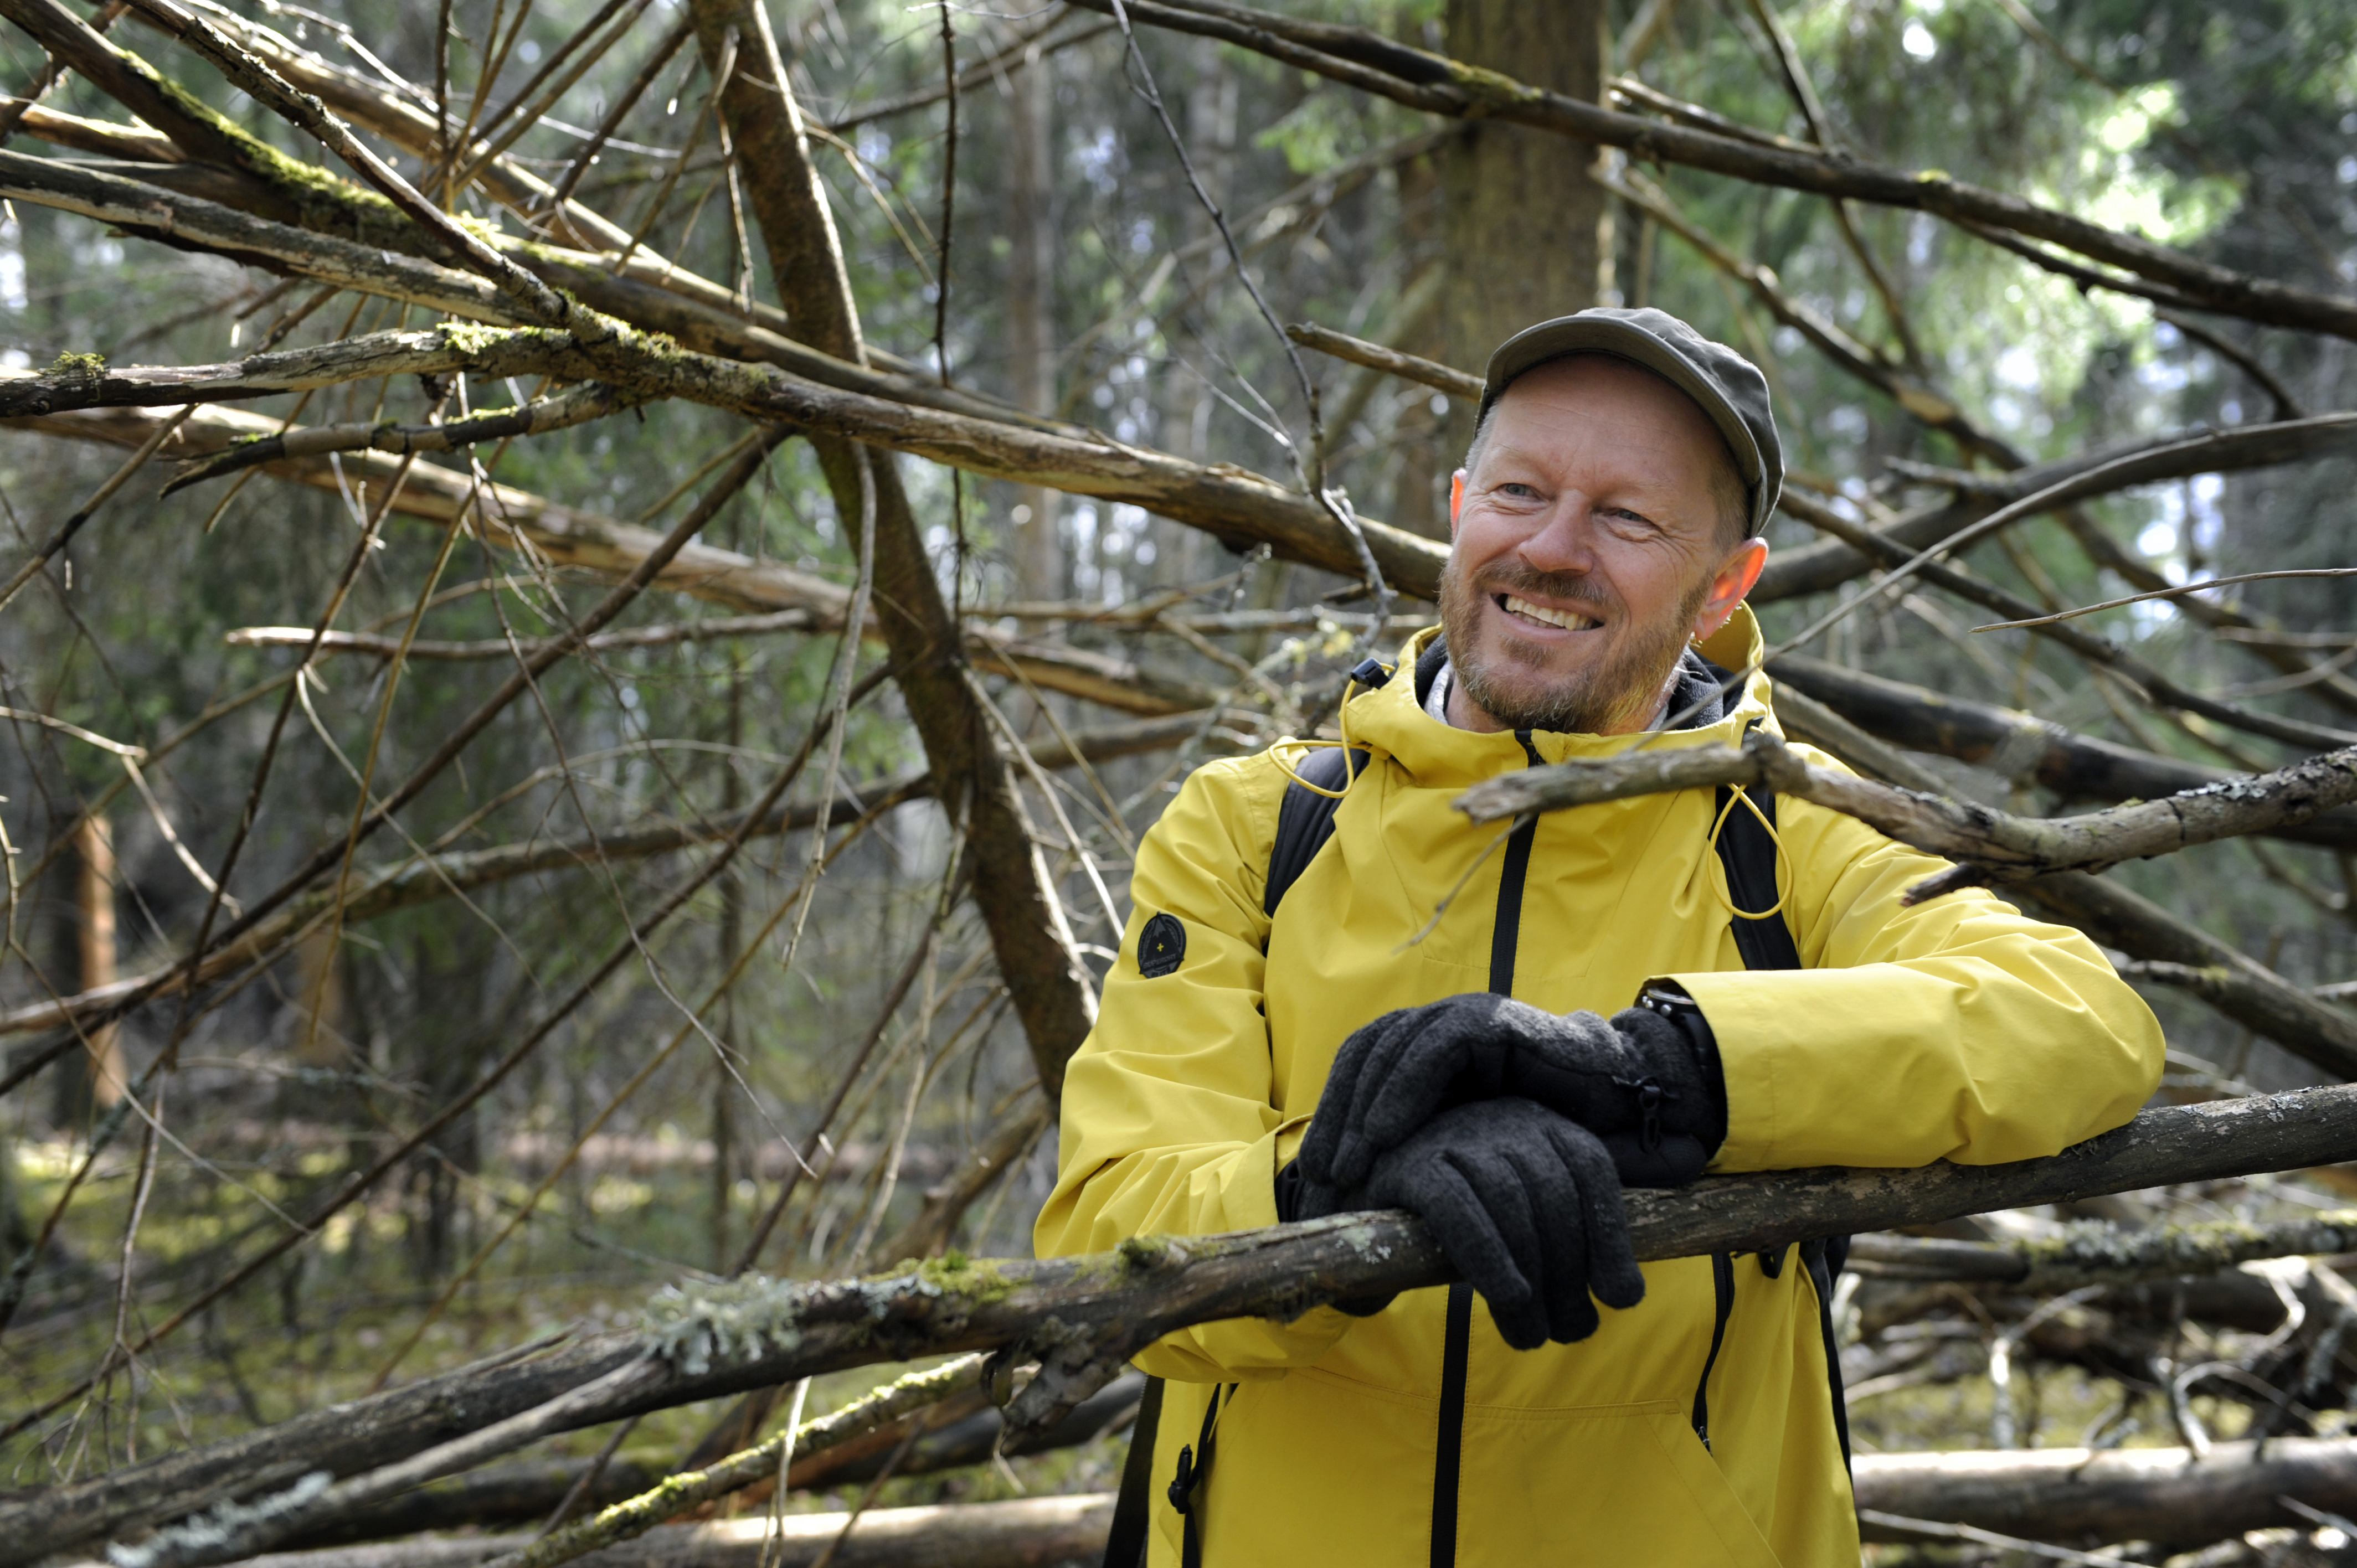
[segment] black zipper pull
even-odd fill
[[[1178,1458],[1175,1477],[1168,1489],[1168,1496],[1175,1510],[1184,1517],[1191,1511],[1194,1477],[1192,1445],[1184,1445]]]

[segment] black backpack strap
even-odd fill
[[[1341,800],[1289,780],[1282,800],[1267,872],[1264,912],[1273,918],[1283,897],[1332,835],[1334,818]],[[1372,754],[1365,749],[1320,746],[1308,751],[1293,771],[1302,779],[1328,790],[1341,790],[1366,767]]]
[[[1735,800],[1731,788],[1718,789],[1713,819],[1722,823],[1716,846],[1726,874],[1729,897],[1738,910],[1759,911],[1778,907],[1776,842],[1770,831],[1776,821],[1775,794],[1764,785],[1749,787],[1745,792],[1758,815]],[[1798,1251],[1818,1297],[1820,1323],[1833,1413],[1846,1465],[1851,1461],[1850,1434],[1831,1305],[1835,1283],[1846,1261],[1850,1239],[1846,1234],[1805,1242]],[[1730,918],[1731,930],[1748,971],[1796,970],[1804,966],[1789,922],[1782,914],[1764,918]],[[1760,1253],[1762,1270],[1771,1278],[1781,1274],[1785,1250]]]
[[[1150,1518],[1150,1494],[1156,1439],[1164,1396],[1164,1380],[1149,1377],[1132,1429],[1130,1445],[1122,1472],[1113,1520],[1102,1568],[1145,1568]]]
[[[1851,1239],[1846,1234],[1804,1242],[1799,1251],[1820,1301],[1820,1326],[1825,1358],[1833,1412],[1846,1466],[1854,1467],[1846,1395],[1838,1356],[1838,1344],[1831,1307],[1835,1283],[1846,1263]]]

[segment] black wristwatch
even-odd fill
[[[1707,1076],[1715,1076],[1723,1071],[1714,1032],[1696,1001],[1673,980],[1655,980],[1646,984],[1635,1004],[1667,1018],[1678,1025],[1695,1057],[1695,1061]]]

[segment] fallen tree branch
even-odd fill
[[[2357,1017],[2284,979],[2225,942],[2113,882],[2082,872],[2064,872],[2015,887],[2012,895],[2042,909],[2049,917],[2081,929],[2104,946],[2126,952],[2140,971],[2183,970],[2230,976],[2233,983],[2195,992],[2221,1013],[2341,1079],[2357,1079]],[[1909,789],[1941,794],[1946,784],[1914,759],[1858,729],[1846,716],[1790,688],[1777,696],[1778,710],[1788,732],[1831,753],[1859,771]],[[1923,692],[1925,712],[1937,710],[1943,700]],[[1986,710],[2004,721],[2007,710]],[[1880,682],[1905,693],[1920,691]],[[2308,825],[2330,821],[2330,812]]]
[[[2337,1211],[2277,1224],[2210,1221],[2129,1230],[2100,1221],[2072,1225],[2050,1240],[1980,1242],[1873,1233],[1853,1238],[1848,1266],[1869,1277],[1918,1281],[1955,1280],[2018,1285],[2029,1294],[2058,1294],[2093,1283],[2123,1284],[2215,1273],[2253,1260],[2357,1252],[2357,1211]]]
[[[342,479],[325,454],[281,455],[263,461],[265,472],[327,491],[358,479],[392,489],[394,510],[443,522],[464,510],[491,542],[511,549],[526,544],[549,562],[613,579],[628,575],[662,540],[653,530],[562,505],[526,491],[421,461],[402,462],[361,449],[341,456]],[[846,611],[848,590],[828,580],[702,542],[690,542],[663,565],[655,581],[663,587],[721,605],[802,618],[813,631],[838,628]],[[1136,714],[1158,715],[1206,706],[1210,694],[1198,684],[1161,677],[1110,655],[1060,646],[1023,643],[1005,650],[977,637],[969,642],[977,664],[1003,673],[1018,668],[1035,685]],[[8,422],[16,429],[70,438],[135,446],[156,434],[164,417],[139,408],[91,408]],[[216,453],[277,435],[279,422],[230,408],[199,404],[164,452],[185,458],[188,449]],[[514,658],[517,650],[503,641],[454,645],[412,643],[411,657],[480,657]],[[368,652],[398,646],[398,639],[371,639],[367,634],[330,632],[322,650]],[[313,632],[306,627],[288,643],[272,628],[252,628],[253,644],[308,646]],[[584,646],[630,648],[631,632],[594,636]],[[551,645],[545,639],[521,645],[528,659]]]
[[[1717,746],[1632,751],[1601,760],[1567,762],[1502,776],[1469,789],[1455,804],[1477,823],[1675,789],[1761,784],[1857,818],[1894,839],[1962,864],[1908,890],[1910,904],[1987,879],[2018,880],[2068,869],[2104,867],[2309,818],[2357,799],[2357,746],[2316,757],[2255,778],[2205,785],[2159,800],[2070,817],[2026,818],[1968,801],[1904,790],[1809,764],[1764,729],[1750,732],[1741,749]]]
[[[1093,1560],[1102,1553],[1112,1519],[1112,1493],[1082,1493],[990,1502],[866,1509],[830,1560],[831,1568],[1039,1568],[1042,1564]],[[638,1540],[608,1549],[596,1559],[598,1568],[813,1568],[852,1522],[847,1512],[819,1512],[663,1527]],[[532,1535],[443,1537],[320,1552],[291,1552],[253,1558],[253,1568],[471,1568],[531,1543]]]
[[[2357,1440],[2280,1438],[2261,1444],[2221,1442],[2199,1458],[2186,1448],[2119,1449],[2102,1453],[2081,1448],[1860,1455],[1854,1473],[1860,1509],[1969,1525],[2017,1537],[2091,1546],[2134,1540],[2192,1546],[2257,1529],[2306,1523],[2278,1501],[2287,1496],[2337,1512],[2357,1511]],[[1868,1541],[1908,1539],[1902,1532],[1867,1524],[1860,1533]]]
[[[1268,543],[1277,554],[1356,579],[1362,575],[1361,544],[1320,503],[1254,474],[1199,464],[1069,427],[1043,429],[998,417],[909,403],[872,391],[847,391],[772,365],[726,360],[658,340],[611,317],[599,317],[584,304],[571,312],[594,329],[588,336],[539,329],[427,328],[433,366],[456,350],[466,368],[491,374],[544,374],[568,381],[607,380],[640,399],[679,398],[818,435],[844,437],[915,455],[986,477],[1133,504],[1232,542]],[[1361,518],[1359,530],[1387,579],[1413,596],[1433,599],[1447,551],[1435,542]],[[10,382],[24,412],[96,406],[135,399],[109,396],[102,380],[70,365]],[[156,229],[192,199],[124,180],[149,229]],[[280,253],[299,258],[324,240],[303,231],[247,220]],[[387,253],[383,267],[416,272],[420,291],[447,271]],[[6,159],[16,156],[0,152],[0,194],[8,194]],[[472,313],[488,315],[499,303],[489,299]]]
[[[299,349],[260,352],[231,363],[199,366],[113,367],[70,356],[48,371],[16,371],[0,378],[0,418],[15,418],[91,407],[171,405],[264,396],[330,386],[364,379],[404,374],[433,376],[468,368],[496,378],[534,369],[530,360],[500,367],[477,362],[446,328],[418,331],[390,331]],[[265,440],[244,441],[232,450],[264,449],[271,457],[300,454],[321,438],[314,430],[290,434],[274,446]],[[346,449],[321,445],[319,451]]]
[[[556,502],[523,489],[422,461],[410,462],[398,488],[391,483],[403,466],[392,457],[363,451],[341,459],[346,481],[393,489],[393,509],[403,515],[442,523],[463,513],[493,544],[512,550],[525,544],[556,566],[580,568],[608,578],[624,576],[651,552],[663,537],[653,530]],[[758,612],[807,610],[840,622],[849,590],[826,579],[699,542],[690,542],[664,564],[654,581],[662,587],[738,609]],[[144,409],[114,407],[11,420],[8,427],[48,435],[136,447],[167,417]],[[276,435],[281,422],[233,408],[200,405],[161,452],[165,457],[182,458]],[[323,490],[337,491],[339,482],[327,456],[286,457],[265,464],[265,472]]]
[[[1353,1215],[1221,1237],[1139,1239],[1110,1255],[1038,1261],[942,1261],[865,1281],[790,1283],[757,1278],[660,1300],[647,1332],[587,1336],[530,1362],[423,1382],[303,1416],[260,1432],[0,1503],[0,1563],[17,1564],[322,1469],[345,1475],[394,1462],[460,1432],[533,1409],[641,1355],[651,1336],[672,1370],[662,1386],[577,1414],[583,1426],[856,1365],[1004,1347],[1040,1359],[1041,1371],[1008,1406],[1017,1432],[1054,1419],[1111,1379],[1143,1345],[1189,1324],[1247,1316],[1290,1317],[1323,1303],[1445,1283],[1447,1261],[1417,1220],[1390,1213]],[[1631,1192],[1626,1201],[1634,1248],[1642,1260],[1765,1250],[1821,1235],[1874,1230],[2166,1184],[2210,1180],[2357,1159],[2357,1087],[2339,1086],[2276,1096],[2163,1108],[2052,1157],[1996,1165],[1781,1172],[1707,1179],[1685,1189]],[[465,1390],[463,1413],[448,1396]]]
[[[321,656],[348,651],[387,660],[398,653],[414,661],[481,661],[513,658],[519,647],[528,654],[535,645],[494,638],[455,642],[414,639],[405,645],[399,637],[376,633],[329,631],[316,634],[309,627],[267,626],[232,628],[221,639],[229,645],[246,647],[316,647]],[[601,632],[582,642],[581,652],[595,653],[778,633],[831,629],[830,624],[808,608],[793,608],[759,616],[730,617]]]
[[[1986,624],[1969,628],[1974,634],[2045,625],[2147,601],[2176,598],[2251,582],[2357,575],[2357,567],[2304,568],[2251,572],[2205,579],[2200,582],[2155,589],[2053,612],[2035,618]]]
[[[498,1568],[547,1568],[643,1534],[690,1508],[766,1479],[774,1480],[786,1455],[816,1452],[875,1430],[983,1380],[985,1357],[969,1355],[896,1380],[848,1406],[700,1469],[674,1475],[644,1493],[548,1534],[527,1546],[492,1559]]]
[[[1772,660],[1767,673],[1788,691],[1779,695],[1780,705],[1795,690],[1825,704],[1872,736],[1919,751],[1933,752],[1993,770],[2012,782],[2036,782],[2069,800],[2149,799],[2243,779],[2241,775],[2078,734],[2033,714],[1953,696],[1798,654]],[[2337,849],[2357,850],[2357,809],[2342,807],[2320,812],[2300,823],[2280,823],[2265,831],[2271,836]]]
[[[188,248],[200,248],[364,294],[415,304],[435,311],[473,319],[510,320],[512,312],[486,281],[436,263],[250,215],[235,207],[72,163],[0,150],[0,195],[91,217],[137,235]]]
[[[508,1527],[544,1520],[594,1469],[593,1456],[493,1464],[303,1530],[281,1547],[286,1551],[314,1549],[470,1527]],[[990,1463],[1005,1427],[985,1388],[975,1385],[856,1434],[846,1426],[836,1441],[821,1441],[822,1426],[839,1412],[799,1428],[787,1479],[790,1491],[809,1491],[869,1480],[918,1425],[923,1433],[899,1460],[894,1475],[927,1475]],[[1137,1404],[1144,1379],[1133,1372],[1117,1380],[1020,1451],[1032,1454],[1078,1446],[1115,1425]],[[617,1454],[597,1475],[589,1504],[597,1509],[620,1503],[660,1484],[677,1457],[652,1447]],[[772,1494],[775,1467],[735,1494],[738,1509],[759,1507]]]

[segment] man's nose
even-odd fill
[[[1558,496],[1539,526],[1520,546],[1519,554],[1534,569],[1550,572],[1586,573],[1594,566],[1594,535],[1591,498],[1575,490]]]

